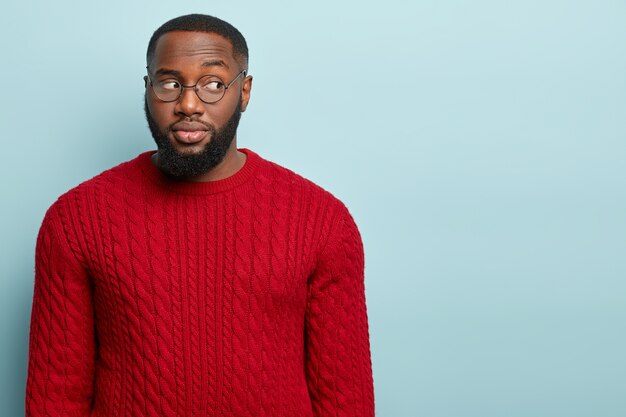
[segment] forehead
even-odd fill
[[[182,70],[188,67],[193,67],[202,66],[202,64],[211,63],[215,64],[221,62],[226,69],[235,67],[236,63],[230,41],[220,35],[214,33],[179,31],[167,32],[159,38],[156,44],[155,50],[150,67],[155,71],[163,67]]]

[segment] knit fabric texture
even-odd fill
[[[152,164],[150,151],[105,172],[62,195],[47,211],[37,239],[35,281],[30,332],[26,406],[26,416],[121,417],[374,417],[374,397],[365,294],[363,246],[357,227],[345,206],[324,189],[244,148],[246,164],[230,178],[212,182],[181,182],[166,177]]]

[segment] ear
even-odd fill
[[[147,88],[148,84],[148,77],[146,76],[143,77],[144,83],[144,87]]]
[[[253,77],[249,75],[244,78],[242,86],[241,110],[241,112],[245,112],[249,102],[252,86]]]

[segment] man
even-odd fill
[[[32,313],[26,405],[26,416],[150,416],[222,416],[239,417],[374,416],[374,403],[363,273],[363,250],[358,230],[344,205],[320,187],[236,144],[236,128],[250,100],[252,77],[247,74],[248,52],[244,37],[232,25],[211,16],[187,15],[167,22],[152,35],[147,52],[145,113],[158,150],[145,153],[103,173],[64,194],[48,209],[37,240],[35,289]]]

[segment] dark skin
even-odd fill
[[[206,126],[212,126],[219,132],[239,105],[243,113],[249,102],[252,83],[252,76],[239,79],[227,90],[223,98],[216,103],[208,104],[201,101],[192,88],[185,88],[179,100],[172,102],[163,102],[156,97],[148,84],[146,93],[148,109],[161,131],[169,130],[167,136],[170,142],[180,154],[198,154],[212,139],[212,135],[202,129]],[[164,34],[157,42],[153,59],[149,64],[149,72],[154,79],[175,78],[185,85],[194,85],[198,79],[206,75],[214,75],[219,77],[227,84],[236,77],[246,64],[237,60],[233,54],[231,42],[215,33],[175,31]],[[216,181],[230,177],[244,166],[246,155],[238,151],[235,136],[222,162],[204,174],[186,179],[192,181]],[[182,134],[175,131],[183,126],[192,132]],[[158,152],[153,155],[153,161],[158,168]]]

